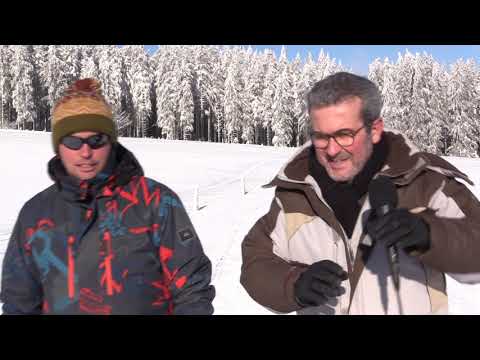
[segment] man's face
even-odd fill
[[[103,146],[97,149],[93,149],[87,144],[82,144],[81,148],[77,150],[70,149],[60,142],[59,149],[59,155],[64,166],[68,174],[80,180],[88,180],[93,178],[105,168],[111,149],[111,143],[108,142]],[[88,131],[80,132],[69,135],[84,139],[99,133]]]
[[[315,137],[311,137],[315,151],[316,157],[320,163],[326,170],[328,174],[334,181],[341,182],[351,181],[363,168],[373,151],[373,145],[380,141],[383,130],[383,119],[378,119],[373,122],[371,133],[369,134],[366,128],[359,130],[354,137],[353,144],[341,147],[333,138],[330,138],[327,147],[322,149],[316,144]],[[313,108],[310,112],[312,130],[324,134],[332,135],[344,131],[353,133],[364,126],[363,120],[361,114],[362,102],[360,98],[354,97],[338,104],[319,108]]]

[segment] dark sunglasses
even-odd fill
[[[85,144],[89,145],[91,149],[98,149],[106,145],[109,141],[109,136],[105,134],[96,134],[86,138],[82,138],[74,136],[66,136],[62,138],[61,143],[68,148],[72,150],[78,150]]]

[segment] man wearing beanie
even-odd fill
[[[48,172],[54,183],[27,202],[21,210],[10,239],[3,263],[0,299],[5,314],[212,314],[215,290],[211,283],[211,263],[203,251],[200,241],[178,196],[166,186],[146,177],[135,156],[118,142],[112,111],[102,95],[99,82],[93,79],[82,79],[73,83],[54,107],[52,117],[52,139],[55,156],[48,162]]]

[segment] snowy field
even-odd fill
[[[261,189],[261,185],[270,181],[282,165],[296,149],[265,147],[254,145],[241,145],[125,138],[119,141],[135,154],[142,165],[146,175],[166,184],[179,194],[187,209],[213,266],[213,283],[216,287],[217,295],[214,301],[215,314],[272,314],[249,298],[239,283],[241,260],[240,245],[246,233],[259,217],[268,211],[273,194],[273,189]],[[25,201],[51,184],[46,169],[46,164],[53,154],[50,133],[7,130],[0,130],[1,177],[0,185],[0,264],[1,264],[9,237],[18,213]],[[480,285],[463,285],[447,277],[451,314],[480,314]],[[469,175],[476,185],[472,190],[480,198],[480,160],[460,158],[447,159]]]

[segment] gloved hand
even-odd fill
[[[430,247],[430,233],[428,224],[419,216],[411,213],[406,209],[394,209],[390,211],[384,216],[376,217],[368,221],[366,226],[367,232],[374,241],[380,241],[384,242],[387,249],[394,244],[398,249],[402,249],[408,253],[413,251],[426,252]]]
[[[294,285],[294,291],[296,300],[299,305],[303,307],[312,306],[317,306],[325,304],[330,298],[334,298],[343,295],[346,289],[341,286],[341,282],[347,280],[349,275],[337,264],[329,260],[323,260],[310,265],[306,271],[302,273]]]

